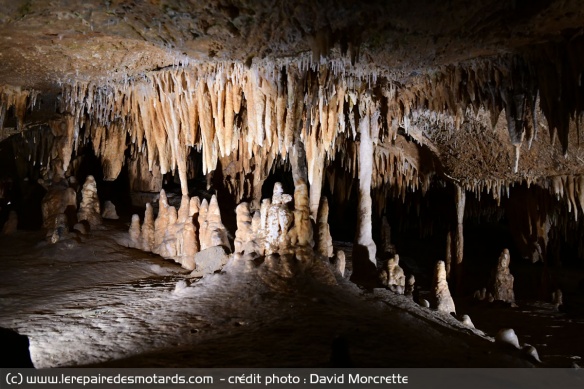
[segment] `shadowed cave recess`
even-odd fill
[[[28,336],[31,360],[36,367],[90,366],[289,367],[576,367],[581,364],[584,327],[584,151],[581,136],[584,117],[584,6],[578,1],[248,1],[244,0],[174,1],[1,1],[0,13],[0,327]]]

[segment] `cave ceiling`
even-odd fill
[[[277,157],[286,157],[298,136],[305,145],[310,183],[324,161],[341,160],[345,168],[355,164],[357,151],[362,117],[372,118],[369,130],[375,142],[373,186],[397,184],[423,188],[433,175],[458,183],[468,189],[501,192],[506,185],[518,182],[538,182],[555,190],[554,178],[584,174],[584,152],[580,147],[580,115],[584,108],[581,74],[584,69],[584,8],[580,1],[300,1],[66,1],[3,1],[0,10],[0,91],[3,121],[2,138],[44,123],[63,131],[65,150],[75,150],[79,143],[90,141],[104,162],[104,178],[115,179],[124,161],[118,158],[128,146],[147,155],[149,169],[159,166],[164,172],[177,170],[186,179],[185,149],[191,147],[203,152],[204,172],[215,170],[217,162],[234,155],[239,170],[247,173],[261,164],[266,172]],[[60,154],[66,169],[69,157]]]

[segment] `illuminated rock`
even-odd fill
[[[105,219],[117,220],[119,217],[117,214],[115,206],[111,201],[106,201],[104,204],[104,209],[102,213],[102,218]]]
[[[93,228],[102,224],[102,218],[100,210],[100,204],[97,192],[97,186],[93,176],[88,175],[81,191],[82,198],[77,215],[78,220],[81,221],[86,220],[90,225]]]
[[[319,254],[329,258],[333,256],[333,249],[332,238],[330,232],[330,227],[328,223],[329,208],[328,204],[328,200],[324,195],[321,199],[319,210],[318,209],[317,226],[318,233],[317,240],[317,251]]]
[[[442,261],[438,261],[436,265],[432,284],[431,295],[431,307],[440,311],[450,313],[456,313],[454,302],[451,296],[446,278],[445,263]]]
[[[513,286],[514,278],[509,269],[510,257],[508,249],[504,249],[499,258],[498,264],[492,279],[492,283],[490,287],[492,296],[495,301],[503,301],[509,303],[514,303],[515,301]]]
[[[392,291],[399,294],[404,294],[405,288],[405,275],[402,268],[399,265],[399,257],[396,253],[392,258],[388,259],[388,260],[383,268],[380,273],[380,279],[381,283]]]

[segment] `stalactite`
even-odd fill
[[[457,185],[455,187],[455,201],[456,207],[457,227],[455,237],[455,251],[454,256],[456,266],[461,266],[463,260],[464,242],[463,226],[464,214],[466,199],[466,195],[464,189]]]
[[[359,124],[360,143],[359,144],[359,163],[358,167],[359,187],[358,222],[356,240],[356,246],[360,246],[365,248],[366,252],[357,252],[354,250],[353,256],[355,264],[362,262],[369,262],[375,266],[376,262],[376,247],[372,237],[372,202],[370,193],[373,167],[372,154],[373,156],[373,143],[370,134],[370,113],[369,109],[370,97],[363,96],[359,107],[361,118]],[[366,253],[366,257],[362,258],[358,257]]]

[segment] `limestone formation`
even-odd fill
[[[142,225],[140,234],[141,238],[140,245],[136,248],[140,248],[144,251],[149,252],[153,252],[155,231],[155,223],[154,218],[153,209],[150,203],[147,203],[145,213],[144,220]]]
[[[416,293],[415,284],[415,278],[413,274],[411,274],[407,277],[406,281],[404,295],[413,298]]]
[[[334,264],[335,265],[335,269],[338,271],[340,275],[344,277],[345,274],[346,260],[345,254],[343,250],[338,250],[335,255]]]
[[[380,280],[383,285],[388,288],[392,291],[399,294],[404,294],[406,278],[403,269],[399,265],[399,256],[396,254],[386,262],[380,273]]]
[[[508,328],[499,330],[495,337],[495,342],[500,345],[504,347],[510,346],[517,349],[521,349],[518,338],[514,330]]]
[[[96,182],[93,176],[88,175],[81,191],[82,198],[77,215],[77,219],[80,221],[86,220],[92,228],[94,228],[102,224],[102,217],[100,211],[100,204],[97,192],[97,187]]]
[[[67,223],[67,216],[64,214],[59,214],[54,217],[55,219],[52,225],[54,225],[54,229],[48,231],[47,235],[47,239],[50,243],[54,244],[69,237],[69,229]]]
[[[140,228],[138,215],[133,216],[129,234],[130,245],[144,251],[156,253],[165,258],[174,260],[188,270],[195,270],[195,254],[210,247],[221,246],[230,249],[226,230],[221,221],[221,217],[216,197],[212,196],[210,204],[205,199],[201,203],[198,197],[189,198],[186,194],[181,197],[180,206],[178,210],[170,204],[165,191],[161,190],[159,197],[159,208],[158,215],[155,220],[153,208],[148,202],[145,211],[144,222]]]
[[[105,219],[115,220],[119,219],[119,217],[116,211],[115,205],[109,200],[104,203],[104,209],[102,213],[102,218]]]
[[[320,206],[318,210],[317,225],[318,234],[317,239],[317,252],[325,257],[330,258],[333,256],[333,249],[332,238],[330,232],[330,227],[328,223],[329,210],[328,201],[327,197],[322,196]]]
[[[522,355],[527,359],[533,362],[542,363],[542,362],[537,351],[535,347],[529,344],[524,344],[521,350]]]
[[[353,272],[351,276],[351,280],[364,284],[373,284],[377,269],[376,248],[372,235],[372,201],[371,194],[374,152],[373,140],[371,136],[372,124],[374,128],[377,128],[377,122],[372,119],[372,115],[376,116],[376,110],[375,105],[371,100],[371,96],[369,92],[360,96],[359,103],[359,112],[360,116],[358,130],[360,137],[358,159],[358,176],[359,188],[358,207],[357,228],[355,242],[353,249]]]
[[[460,318],[460,322],[466,326],[470,328],[475,328],[475,327],[469,316],[470,315],[465,314]]]
[[[491,288],[491,293],[495,301],[503,301],[509,303],[514,303],[515,301],[513,286],[514,278],[509,269],[510,256],[508,250],[504,249],[499,258],[498,265],[493,275],[490,288]]]
[[[211,274],[222,269],[229,260],[229,256],[224,246],[215,246],[202,250],[194,255],[195,268],[191,274],[194,277],[201,277],[208,274]]]
[[[474,291],[473,298],[480,301],[487,299],[487,289],[485,288],[483,288],[479,290]]]
[[[260,235],[263,239],[264,245],[264,254],[268,255],[276,253],[284,253],[291,249],[291,239],[289,232],[293,222],[293,214],[288,205],[293,198],[289,195],[284,193],[281,183],[278,182],[274,185],[272,198],[270,202],[265,202],[265,220]]]
[[[17,231],[18,221],[18,216],[16,212],[17,211],[11,210],[9,213],[8,219],[7,220],[3,226],[1,231],[2,235],[10,235],[16,232]]]
[[[129,231],[129,235],[130,239],[129,242],[129,246],[135,248],[141,248],[141,234],[140,219],[139,215],[135,214],[132,217]]]
[[[207,207],[202,206],[205,202],[204,200],[199,214],[200,231],[199,232],[200,247],[201,251],[213,246],[222,246],[230,250],[230,245],[228,239],[227,232],[222,222],[219,207],[216,196],[213,195]]]
[[[185,269],[190,270],[194,270],[195,266],[194,258],[197,252],[199,252],[199,247],[197,239],[197,233],[196,228],[192,221],[192,218],[187,218],[184,224],[183,229],[183,248],[178,252],[182,252],[182,257],[180,262]]]
[[[252,241],[255,237],[252,230],[252,216],[250,215],[249,204],[246,202],[241,202],[236,208],[236,217],[237,229],[235,233],[234,248],[234,253],[243,253],[245,250],[246,244]]]
[[[433,278],[431,293],[431,307],[440,311],[450,313],[456,313],[454,302],[451,296],[446,278],[445,263],[442,261],[438,261],[435,267],[435,270]]]
[[[73,226],[73,230],[78,232],[79,234],[83,235],[87,235],[89,231],[88,226],[87,228],[86,223],[80,222],[81,223],[77,223]]]
[[[77,209],[77,204],[75,191],[64,181],[60,181],[45,185],[47,188],[47,192],[43,198],[41,203],[43,222],[43,228],[52,232],[56,228],[55,224],[56,216],[62,214],[69,214],[74,215]],[[76,220],[68,220],[68,223],[75,224]]]
[[[184,224],[189,216],[190,212],[191,212],[190,205],[190,199],[188,195],[182,195],[181,200],[177,215],[177,223]]]
[[[303,179],[299,179],[297,184],[295,185],[294,198],[294,230],[292,236],[291,245],[308,246],[314,246],[312,223],[310,217],[310,213],[308,191],[307,185]]]

